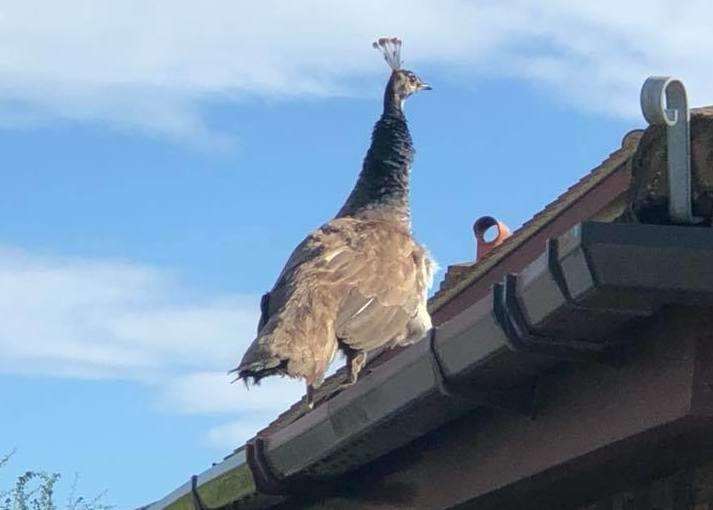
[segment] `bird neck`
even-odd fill
[[[349,216],[356,217],[386,217],[410,225],[409,188],[409,174],[414,151],[406,119],[401,107],[401,101],[393,91],[393,80],[390,80],[386,88],[384,99],[384,112],[374,126],[371,145],[364,160],[362,169],[355,186],[337,217]]]
[[[384,106],[383,115],[387,115],[404,116],[403,108],[404,102],[403,98],[399,97],[395,89],[396,75],[393,73],[385,89],[383,102]]]

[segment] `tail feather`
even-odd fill
[[[262,378],[277,374],[285,374],[287,366],[288,360],[276,356],[265,348],[265,343],[258,341],[261,339],[256,339],[245,354],[238,367],[228,373],[237,373],[237,377],[233,382],[242,379],[248,385],[251,383],[257,386]]]
[[[230,373],[237,373],[237,378],[233,381],[242,380],[248,385],[252,384],[257,386],[262,378],[278,374],[286,374],[287,360],[282,360],[274,358],[265,362],[258,362],[248,365],[241,364],[240,366],[230,371]]]

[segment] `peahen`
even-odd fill
[[[432,282],[433,264],[426,250],[415,241],[411,233],[409,197],[409,174],[414,152],[403,106],[406,99],[416,92],[432,88],[412,72],[401,68],[401,41],[396,38],[381,38],[372,45],[382,52],[392,71],[384,93],[383,113],[373,129],[371,144],[354,188],[336,217],[313,232],[299,244],[290,257],[272,289],[263,296],[257,335],[235,370],[239,379],[256,383],[265,377],[278,374],[306,380],[308,406],[313,406],[314,391],[322,382],[325,372],[339,349],[346,354],[348,375],[344,385],[354,384],[366,360],[367,352],[382,346],[404,345],[420,340],[432,326],[426,303],[428,290]]]

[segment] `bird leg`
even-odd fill
[[[358,375],[365,364],[367,357],[366,352],[359,352],[350,349],[346,352],[347,360],[348,377],[346,381],[340,385],[340,389],[343,389],[356,383],[358,379]]]
[[[315,389],[313,385],[308,383],[307,382],[306,389],[306,403],[307,411],[311,411],[314,407]]]

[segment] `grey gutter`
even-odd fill
[[[253,508],[261,508],[262,503],[271,505],[280,502],[283,498],[272,496],[258,496],[247,464],[245,453],[245,447],[241,447],[222,461],[199,474],[196,479],[197,492],[203,504],[211,508],[225,505],[237,498],[254,496],[253,503],[259,505]],[[190,480],[160,500],[136,510],[190,509],[195,510],[192,479]],[[230,487],[236,493],[226,496],[224,489],[221,485]],[[227,496],[229,500],[223,500]]]
[[[566,360],[603,360],[628,340],[617,333],[623,325],[652,315],[667,304],[713,304],[713,231],[707,228],[586,222],[550,242],[546,251],[518,275],[507,274],[488,296],[437,328],[430,336],[368,372],[358,384],[339,393],[313,411],[269,435],[249,440],[246,451],[251,482],[239,491],[210,498],[219,503],[240,501],[240,508],[267,508],[278,500],[255,501],[256,495],[293,493],[352,471],[406,444],[457,417],[481,407],[501,408],[528,414],[533,406],[533,385],[539,374]],[[199,478],[198,491],[202,496],[213,494],[208,488],[215,478],[246,469],[244,459],[227,459],[231,466],[217,465]],[[173,504],[165,498],[150,510],[190,508]],[[185,498],[185,485],[178,500]]]

